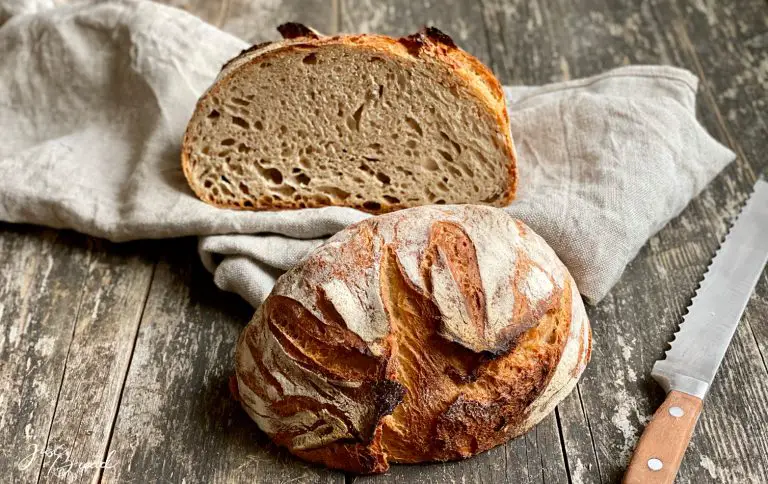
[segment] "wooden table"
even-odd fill
[[[758,172],[768,166],[768,7],[764,0],[715,1],[635,0],[385,0],[261,0],[172,0],[176,5],[252,42],[275,38],[274,25],[295,19],[325,31],[374,31],[397,35],[413,32],[426,23],[441,27],[469,51],[491,66],[504,83],[543,83],[594,74],[624,64],[657,63],[684,66],[700,76],[699,115],[710,132],[739,156],[681,215],[649,241],[607,298],[590,310],[595,342],[592,360],[578,388],[552,414],[525,436],[464,462],[421,466],[396,466],[385,476],[358,478],[306,465],[272,446],[229,396],[227,381],[232,372],[234,343],[253,310],[235,296],[218,291],[196,258],[195,239],[114,244],[69,232],[0,224],[0,474],[2,482],[49,482],[102,479],[109,482],[369,482],[616,482],[622,474],[639,433],[664,396],[649,374],[653,361],[661,356],[730,220],[748,194]],[[764,273],[718,374],[680,472],[679,482],[767,482],[768,470],[768,273]],[[78,469],[79,463],[105,463],[106,469]]]

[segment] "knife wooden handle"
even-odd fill
[[[669,484],[673,483],[686,449],[688,445],[702,408],[702,400],[688,394],[676,391],[672,391],[667,394],[666,399],[655,413],[652,419],[643,432],[637,445],[623,480],[624,484]]]

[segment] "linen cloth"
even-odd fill
[[[276,212],[253,212],[217,209],[198,200],[188,188],[180,167],[180,140],[197,100],[225,62],[248,44],[180,10],[146,1],[89,2],[57,7],[51,1],[0,0],[0,161],[0,220],[67,228],[116,241],[198,235],[201,261],[213,274],[219,288],[238,293],[256,307],[265,298],[279,274],[293,266],[331,234],[370,215],[353,209],[334,207]],[[686,70],[661,66],[631,66],[612,70],[594,77],[536,87],[505,87],[518,159],[518,196],[508,209],[548,241],[572,273],[582,294],[593,303],[603,298],[647,239],[678,213],[736,155],[709,136],[695,118],[696,77]]]

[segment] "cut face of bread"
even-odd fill
[[[299,29],[299,37],[253,48],[227,64],[212,88],[201,98],[186,131],[182,152],[183,169],[192,189],[202,200],[223,207],[254,209],[304,208],[332,205],[349,206],[376,213],[425,204],[481,203],[504,207],[513,198],[515,186],[515,160],[502,91],[497,81],[481,63],[456,47],[447,36],[434,29],[399,40],[375,35],[324,37]]]

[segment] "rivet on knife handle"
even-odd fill
[[[646,428],[640,438],[624,478],[624,484],[652,484],[673,483],[702,408],[702,399],[681,392],[671,391]]]

